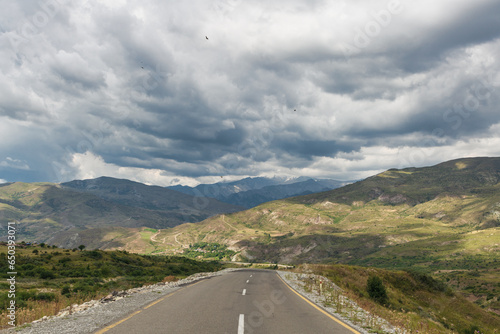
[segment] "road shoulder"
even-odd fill
[[[309,274],[295,273],[287,271],[277,271],[277,273],[284,282],[293,290],[318,307],[359,332],[365,334],[372,332],[373,328],[378,328],[385,333],[398,334],[404,334],[404,331],[391,325],[385,320],[379,317],[373,315],[364,310],[353,301],[344,296],[341,289],[325,277]],[[337,302],[333,306],[328,300],[330,296],[326,296],[326,293],[313,289],[306,291],[305,284],[307,280],[323,281],[326,288],[327,285],[336,291],[337,298]]]

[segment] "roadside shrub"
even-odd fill
[[[100,259],[104,256],[100,252],[96,250],[91,250],[93,251],[89,251],[84,254],[88,257],[95,259]]]
[[[419,273],[415,271],[408,271],[408,272],[412,278],[416,280],[422,286],[431,291],[446,292],[447,288],[447,286],[442,282],[436,280],[430,276],[425,274]]]
[[[25,264],[24,264],[19,267],[24,271],[31,270],[32,270],[36,267],[33,264],[29,263]]]
[[[40,278],[45,279],[54,279],[55,277],[54,273],[51,271],[45,269],[41,269],[39,272],[39,274]]]
[[[459,332],[462,334],[475,334],[482,333],[477,325],[473,325],[466,329]]]
[[[69,285],[64,285],[66,286],[63,286],[61,290],[61,294],[66,296],[70,295],[71,291],[71,289]]]
[[[73,291],[82,293],[83,294],[90,294],[93,290],[91,286],[84,284],[78,284],[74,286]]]
[[[0,293],[0,311],[2,311],[2,312],[7,309],[7,308],[10,304],[10,298],[8,298],[8,294],[7,292],[5,293]]]
[[[141,269],[137,269],[133,271],[129,274],[132,276],[136,277],[143,276],[145,273],[145,271]]]
[[[367,291],[371,299],[382,305],[384,305],[388,304],[388,297],[386,289],[380,277],[376,276],[370,276],[367,283]]]
[[[27,301],[30,300],[34,300],[36,295],[36,291],[34,290],[20,290],[20,291],[16,293],[16,307],[20,308],[28,306],[27,305]]]
[[[40,292],[42,293],[38,293],[33,299],[41,301],[53,301],[57,298],[56,297],[54,293],[44,292]]]

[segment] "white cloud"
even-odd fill
[[[30,168],[28,164],[24,161],[16,159],[10,158],[11,157],[6,157],[6,159],[0,162],[0,167],[5,167],[14,169],[25,170],[30,170]]]
[[[192,178],[180,177],[173,175],[166,175],[165,170],[128,167],[121,167],[110,163],[106,163],[103,158],[90,152],[85,152],[84,154],[78,153],[73,154],[70,166],[75,169],[74,176],[77,179],[91,179],[103,176],[107,176],[116,178],[127,179],[146,184],[151,184],[163,186],[168,186],[180,183],[195,186],[200,183]]]

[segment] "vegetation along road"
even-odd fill
[[[251,270],[247,269],[204,280],[176,291],[131,314],[127,317],[96,332],[96,334],[157,333],[226,333],[230,334],[271,333],[282,334],[327,333],[350,334],[358,332],[312,304],[286,285],[274,271],[266,270]]]

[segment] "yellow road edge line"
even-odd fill
[[[96,334],[101,334],[106,332],[120,324],[131,318],[137,314],[143,311],[141,310],[139,310],[137,311],[115,323],[106,327],[103,329],[95,333]]]
[[[177,292],[178,290],[174,292],[153,302],[143,308],[143,310],[145,310],[154,305],[164,300]]]
[[[128,320],[139,313],[140,313],[150,307],[162,301],[171,296],[181,290],[179,289],[153,302],[139,310],[120,320],[94,333],[95,334],[102,334],[106,332],[124,322]],[[189,285],[189,287],[193,286],[201,282],[202,280],[199,281]]]
[[[292,291],[312,306],[321,312],[329,317],[333,320],[347,329],[352,331],[353,333],[357,334],[361,334],[361,333],[341,321],[335,317],[312,302],[303,296],[284,281],[284,280],[278,273],[277,275],[284,284]]]

